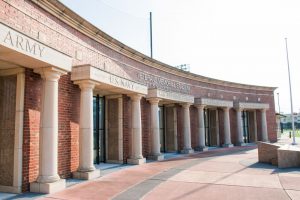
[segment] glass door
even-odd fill
[[[93,97],[93,113],[94,133],[94,148],[93,146],[94,154],[94,164],[98,164],[105,161],[105,131],[104,133],[105,127],[104,128],[105,121],[105,112],[104,114],[105,108],[105,104],[104,97],[100,97],[99,95]]]
[[[210,130],[210,116],[209,111],[208,109],[204,109],[204,116],[205,132],[205,145],[207,146],[211,146]]]
[[[249,113],[248,111],[244,111],[242,112],[243,128],[243,135],[244,139],[243,137],[245,143],[249,143],[250,141],[249,125]]]
[[[165,144],[165,123],[164,108],[163,106],[159,106],[158,112],[159,118],[159,124],[160,138],[161,148],[161,152],[165,152],[166,151]]]

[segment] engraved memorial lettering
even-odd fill
[[[17,34],[12,34],[14,33],[10,31],[9,30],[4,38],[3,42],[10,45],[11,46],[26,52],[37,56],[42,57],[46,47],[34,41],[22,36]]]
[[[148,74],[142,72],[138,72],[137,74],[138,80],[145,84],[150,88],[155,88],[162,89],[166,91],[172,91],[181,93],[190,94],[190,86],[186,84],[175,81],[174,81],[157,76]]]
[[[110,82],[115,85],[124,87],[130,89],[134,89],[134,83],[128,80],[123,79],[112,75],[110,77]]]

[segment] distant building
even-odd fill
[[[285,114],[285,117],[281,118],[281,120],[280,120],[282,124],[284,130],[285,129],[291,129],[292,127],[292,115],[290,114]],[[300,127],[300,113],[294,113],[293,116],[294,118],[295,128],[299,129]]]

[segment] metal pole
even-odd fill
[[[290,98],[291,111],[292,123],[292,129],[293,141],[292,145],[295,145],[296,144],[295,137],[295,130],[294,123],[293,108],[292,95],[291,82],[290,73],[289,60],[288,51],[287,38],[285,38],[286,48],[287,62],[288,70],[289,82]]]
[[[151,58],[153,58],[153,54],[152,41],[152,12],[150,12],[150,44]]]

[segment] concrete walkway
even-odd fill
[[[229,149],[217,149],[202,153],[197,153],[192,155],[159,162],[154,162],[128,168],[112,173],[95,180],[78,184],[65,190],[42,198],[47,200],[54,199],[120,199],[125,200],[142,199],[195,199],[210,200],[217,199],[244,200],[251,199],[255,200],[300,199],[300,168],[282,170],[270,165],[257,163],[257,149],[253,147],[236,147]]]
[[[277,143],[281,145],[292,144],[293,140],[293,138],[289,138],[289,134],[287,131],[286,133],[282,134],[281,135],[280,139],[279,137]],[[299,137],[295,137],[296,145],[294,146],[298,146],[296,147],[300,148],[300,139]]]

